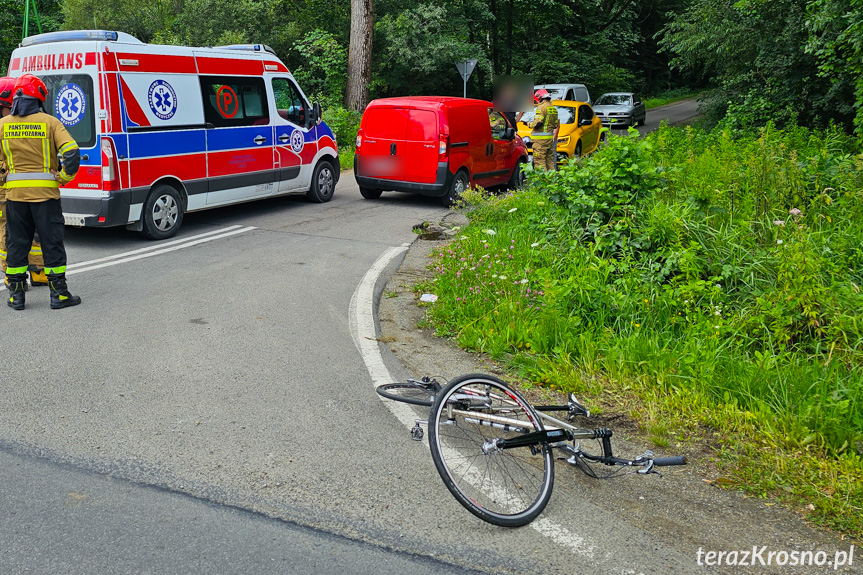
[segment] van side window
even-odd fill
[[[269,117],[264,80],[259,78],[224,77],[220,76],[201,76],[200,80],[203,100],[205,121],[217,127],[231,127],[261,125],[269,125]]]
[[[306,126],[306,113],[309,107],[300,94],[299,90],[290,80],[282,78],[274,78],[272,81],[273,92],[279,116],[295,125],[302,126]]]
[[[490,125],[492,138],[500,140],[505,138],[506,129],[508,126],[506,119],[499,113],[489,108],[488,114]]]

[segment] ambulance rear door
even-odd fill
[[[32,43],[28,46],[16,49],[12,54],[8,72],[10,76],[17,77],[27,73],[34,74],[43,80],[48,91],[44,107],[46,112],[57,117],[78,144],[81,156],[81,167],[74,181],[60,190],[64,212],[78,214],[71,223],[81,225],[81,217],[98,212],[98,203],[102,200],[99,143],[99,133],[100,119],[104,118],[105,112],[100,110],[98,65],[97,60],[97,43],[90,41]]]

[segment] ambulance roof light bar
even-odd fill
[[[216,48],[222,49],[235,50],[240,50],[253,51],[258,52],[265,51],[273,55],[276,55],[276,51],[267,45],[263,44],[236,44],[234,45],[217,46]]]
[[[129,34],[115,31],[99,30],[70,30],[45,33],[27,37],[22,40],[20,46],[25,47],[42,44],[67,41],[83,41],[87,40],[106,41],[113,41],[127,43],[141,44],[142,42]]]

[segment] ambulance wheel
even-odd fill
[[[359,189],[362,197],[366,199],[375,199],[379,198],[382,194],[382,190],[367,188],[361,186]]]
[[[321,203],[327,202],[331,200],[334,193],[336,180],[332,164],[326,160],[321,160],[315,167],[312,178],[311,187],[307,194],[308,199],[314,202]]]
[[[152,189],[143,206],[143,227],[142,232],[145,237],[156,240],[168,238],[176,234],[182,223],[184,213],[181,197],[178,191],[167,184],[159,184]]]

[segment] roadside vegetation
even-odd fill
[[[644,102],[646,109],[654,108],[687,99],[698,98],[701,92],[688,88],[676,88],[678,89],[669,90],[658,93],[654,96],[644,98]]]
[[[757,497],[775,496],[800,509],[813,521],[863,539],[863,160],[854,138],[837,129],[774,128],[740,131],[721,127],[712,131],[664,126],[642,140],[635,133],[611,138],[604,150],[553,173],[531,173],[527,190],[498,197],[474,190],[465,197],[471,224],[433,258],[434,279],[420,287],[439,296],[427,313],[438,334],[453,338],[466,348],[487,353],[537,385],[590,395],[591,403],[625,410],[657,446],[673,452],[699,442],[715,449],[720,484],[734,485]]]

